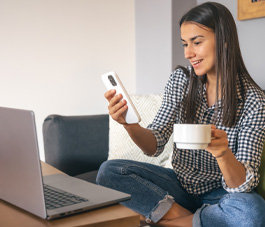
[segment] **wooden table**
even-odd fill
[[[121,205],[115,205],[79,214],[59,219],[48,221],[49,220],[44,220],[23,210],[12,205],[7,203],[0,199],[0,227],[17,227],[15,226],[23,227],[39,227],[50,226],[63,227],[78,226],[101,227],[136,227],[140,225],[140,216],[136,213],[129,209]],[[54,174],[60,172],[60,171],[46,163],[42,163],[43,175],[49,175]]]

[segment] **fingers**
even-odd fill
[[[116,90],[114,89],[110,89],[112,90],[107,91],[104,95],[107,100],[109,101],[115,96],[116,92]]]
[[[212,130],[211,136],[218,140],[219,139],[227,139],[227,135],[225,131],[224,130],[216,129],[217,128],[213,129]]]
[[[121,124],[126,124],[123,114],[128,108],[128,106],[126,105],[125,105],[120,108],[116,110],[118,111],[111,113],[112,112],[108,113],[111,115],[112,119],[116,121]]]
[[[212,124],[211,126],[211,130],[216,129],[216,126]]]
[[[109,101],[109,107],[108,105],[109,110],[114,110],[112,111],[116,112],[118,108],[119,110],[125,103],[126,105],[126,101],[121,99],[123,99],[123,96],[120,94],[116,94],[118,95],[112,96],[112,97]]]
[[[108,108],[109,110],[109,114],[112,115],[116,113],[124,112],[124,108],[122,107],[127,107],[126,103],[127,104],[126,100],[122,100],[122,95],[120,94],[111,99],[111,102],[110,100]]]
[[[121,94],[116,95],[116,91],[113,89],[108,91],[104,94],[105,98],[109,101],[109,107],[108,105],[109,112],[110,114],[114,114],[115,113],[121,108],[125,105],[126,105],[126,101],[121,99],[123,98]]]
[[[107,91],[104,95],[107,100],[109,101],[109,105],[108,107],[109,113],[113,120],[114,120],[121,124],[126,124],[123,114],[127,109],[128,108],[126,100],[123,100],[123,96],[121,94],[117,94],[116,96],[116,90],[114,89]]]
[[[224,153],[228,148],[229,143],[228,141],[226,132],[223,130],[218,129],[214,128],[216,129],[212,129],[212,138],[211,142],[208,146],[206,150],[211,153],[212,153],[214,157],[218,157]]]

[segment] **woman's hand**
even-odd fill
[[[156,139],[154,135],[151,130],[141,127],[138,123],[134,124],[127,124],[125,120],[124,113],[128,108],[126,100],[122,100],[123,98],[121,94],[116,94],[116,90],[112,89],[105,93],[105,97],[109,102],[109,106],[108,106],[110,117],[111,115],[112,119],[119,123],[123,125],[125,129],[128,133],[131,138],[140,149],[144,152],[150,155],[153,155],[156,151],[156,145],[157,147]]]
[[[123,98],[121,94],[117,94],[116,96],[116,90],[112,89],[112,90],[107,91],[104,95],[107,100],[108,100],[109,104],[108,108],[110,116],[112,117],[112,119],[123,125],[127,123],[126,122],[123,114],[128,108],[126,100],[122,100],[122,98]]]
[[[216,129],[216,127],[217,126],[213,125],[211,127],[212,133],[211,131],[212,138],[211,142],[206,149],[209,152],[216,158],[220,158],[224,156],[229,150],[228,144],[230,143],[228,141],[226,132],[224,130]]]
[[[217,162],[222,173],[226,184],[228,187],[233,188],[239,187],[241,185],[246,181],[246,171],[244,165],[236,159],[235,155],[233,154],[231,150],[228,146],[229,142],[228,141],[226,132],[223,130],[216,129],[216,126],[212,125],[212,137],[215,137],[211,142],[206,149],[209,152],[216,158]]]

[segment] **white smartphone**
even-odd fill
[[[116,94],[122,94],[123,98],[127,101],[128,110],[124,113],[124,117],[127,124],[130,124],[139,123],[141,120],[140,116],[135,107],[127,92],[118,76],[115,72],[112,71],[102,75],[102,79],[105,85],[108,90],[114,89],[116,90]]]

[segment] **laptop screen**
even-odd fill
[[[34,113],[31,111],[6,108],[0,107],[0,186],[0,198],[8,202],[43,218],[46,218],[46,211],[45,207],[43,189],[41,169],[38,149]]]

